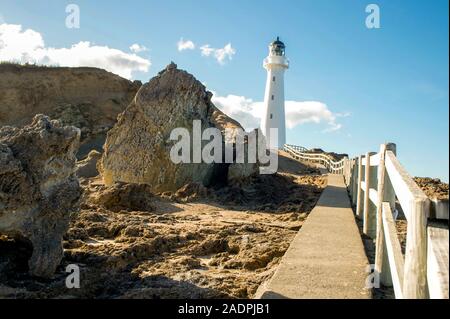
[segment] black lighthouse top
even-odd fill
[[[285,54],[285,46],[283,42],[281,41],[280,40],[278,36],[276,37],[278,38],[274,41],[270,43],[269,47],[272,54],[275,55],[280,56],[284,56]]]

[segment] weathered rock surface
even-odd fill
[[[202,163],[184,163],[174,164],[170,158],[170,151],[176,141],[170,141],[170,134],[174,128],[184,128],[188,130],[191,137],[193,136],[193,120],[201,120],[201,132],[207,128],[217,128],[224,134],[225,128],[241,128],[240,124],[227,116],[214,106],[211,101],[212,94],[206,90],[204,86],[190,74],[185,71],[179,70],[173,62],[155,77],[141,87],[134,100],[119,117],[116,125],[108,133],[101,162],[99,166],[105,183],[109,185],[117,181],[132,183],[143,183],[151,185],[155,191],[175,191],[188,183],[200,183],[206,186],[227,181],[228,169],[235,164]],[[246,169],[240,169],[233,172],[233,178],[240,178],[239,171],[243,173],[242,178],[256,172],[257,164],[247,164]],[[210,141],[203,141],[203,146]]]
[[[444,200],[449,198],[449,184],[443,182],[437,178],[419,177],[415,177],[414,180],[418,185],[430,199]]]
[[[0,127],[6,125],[19,127],[28,124],[36,114],[45,114],[54,119],[60,119],[64,125],[72,125],[81,129],[81,144],[78,157],[83,158],[93,149],[100,151],[106,138],[106,133],[114,124],[119,113],[123,111],[133,98],[141,85],[138,81],[132,82],[101,69],[84,67],[78,68],[25,66],[10,64],[0,64]]]
[[[153,211],[154,209],[153,205],[154,197],[151,191],[151,187],[145,184],[130,184],[118,182],[111,186],[99,191],[96,196],[92,198],[92,202],[98,205],[100,205],[109,210],[116,212],[123,210],[128,211]]]
[[[76,167],[76,173],[78,177],[88,178],[97,176],[99,173],[97,169],[97,163],[98,161],[101,157],[101,153],[95,150],[91,150],[85,159],[82,160],[77,162]]]
[[[59,121],[51,121],[48,117],[41,115],[36,115],[31,124],[20,129],[7,126],[0,128],[0,233],[5,235],[29,240],[33,247],[33,252],[29,262],[30,273],[37,276],[49,277],[53,274],[63,255],[62,244],[62,236],[67,231],[70,214],[75,211],[74,207],[80,195],[80,188],[74,172],[76,159],[75,154],[79,147],[80,130],[74,127],[63,127]]]
[[[208,189],[203,186],[202,184],[196,183],[190,183],[185,185],[181,188],[175,192],[174,196],[172,196],[172,199],[182,202],[189,202],[208,197]]]

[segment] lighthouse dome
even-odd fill
[[[285,48],[285,46],[283,42],[281,41],[280,40],[278,36],[277,39],[270,43],[270,46],[275,46],[283,48]]]
[[[285,46],[283,42],[281,41],[280,40],[278,36],[277,39],[274,41],[270,43],[269,47],[271,55],[282,56],[286,55],[285,54]]]

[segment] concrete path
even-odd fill
[[[323,192],[317,204],[310,214],[283,257],[281,262],[271,280],[259,288],[255,298],[371,298],[370,291],[365,289],[366,271],[368,264],[361,238],[355,221],[342,175],[329,174],[328,179],[328,185]]]

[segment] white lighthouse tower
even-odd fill
[[[261,129],[266,139],[268,145],[271,149],[276,148],[282,149],[286,141],[285,120],[284,78],[284,72],[289,66],[289,62],[285,56],[285,45],[278,38],[269,45],[269,56],[264,59],[263,65],[267,72],[267,77],[264,101],[264,114],[261,123]],[[278,129],[278,137],[276,140],[274,136],[270,137],[270,128],[274,128]]]

